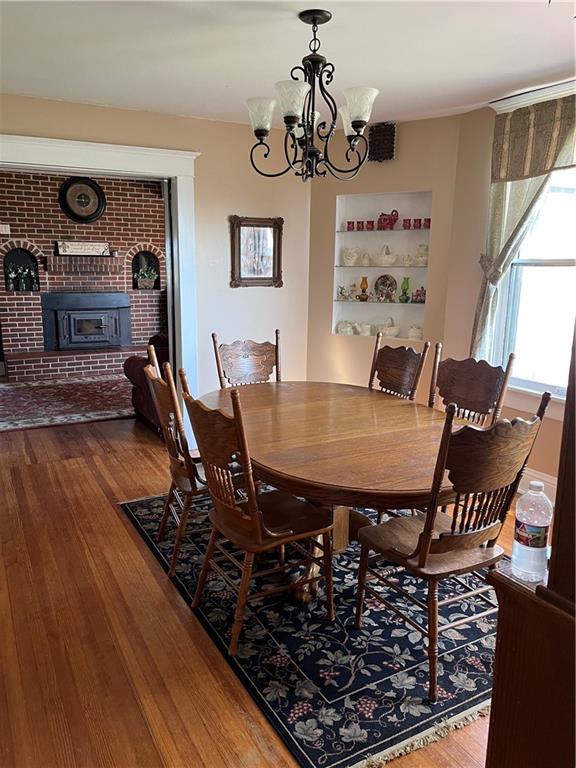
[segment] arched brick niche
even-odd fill
[[[165,254],[160,248],[149,242],[138,242],[129,248],[125,255],[125,281],[131,297],[132,337],[134,344],[146,344],[151,336],[159,332],[166,332],[167,328],[166,285],[166,259]],[[143,254],[152,262],[151,266],[155,266],[154,258],[159,268],[159,276],[153,290],[139,290],[134,279],[135,273],[147,259],[139,257]]]
[[[138,290],[137,274],[142,269],[146,267],[151,267],[156,271],[157,275],[153,287],[154,290],[160,290],[165,287],[166,273],[166,261],[164,253],[156,246],[151,243],[138,243],[129,249],[126,255],[126,264],[128,276],[131,281],[131,286],[133,290]]]
[[[6,291],[15,291],[19,292],[40,290],[39,261],[43,256],[42,252],[32,241],[19,239],[6,241],[0,245],[0,260],[3,271],[3,286]]]

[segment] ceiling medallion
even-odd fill
[[[250,160],[254,169],[263,176],[274,177],[283,175],[291,170],[304,181],[315,176],[324,177],[328,173],[339,179],[350,179],[355,177],[368,157],[368,141],[363,134],[371,113],[373,103],[379,92],[376,88],[364,87],[347,88],[343,92],[345,103],[339,107],[328,89],[333,79],[335,67],[319,54],[320,42],[317,36],[318,26],[331,20],[331,13],[324,10],[307,10],[299,14],[300,20],[312,26],[313,37],[309,44],[310,53],[302,59],[302,65],[295,66],[291,71],[291,80],[281,81],[275,84],[285,123],[284,152],[287,166],[279,172],[266,172],[257,167],[255,159],[259,151],[266,160],[271,152],[266,140],[270,132],[276,99],[264,97],[250,98],[247,102],[252,128],[257,141],[250,151]],[[334,137],[338,113],[341,118],[348,145],[343,162],[348,164],[341,168],[333,162],[329,153],[330,140]],[[318,108],[328,107],[329,119],[324,119]],[[321,95],[324,104],[318,104]]]

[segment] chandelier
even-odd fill
[[[279,177],[291,170],[304,181],[315,176],[324,177],[328,173],[339,179],[350,179],[357,175],[368,156],[368,142],[364,134],[378,90],[370,87],[354,87],[343,90],[345,103],[338,107],[334,98],[328,91],[328,87],[332,82],[335,70],[334,65],[318,52],[321,44],[317,36],[318,26],[331,20],[332,14],[324,10],[306,10],[299,14],[300,20],[312,26],[313,36],[309,44],[310,53],[302,59],[302,64],[292,68],[290,80],[277,82],[275,86],[283,116],[286,132],[284,138],[285,169],[275,172],[268,172],[257,167],[258,152],[265,161],[271,153],[267,141],[276,104],[276,98],[259,97],[248,99],[246,103],[249,111],[252,128],[257,141],[251,149],[250,160],[252,167],[260,174],[267,177]],[[335,164],[330,155],[330,143],[335,133],[338,114],[341,118],[347,144],[341,167]],[[323,119],[319,110],[321,96],[330,118]]]

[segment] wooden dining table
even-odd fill
[[[277,488],[334,508],[334,548],[341,551],[354,536],[354,525],[363,524],[350,510],[356,506],[381,509],[422,508],[429,501],[433,474],[445,417],[440,411],[368,388],[343,384],[316,382],[270,382],[239,387],[242,411],[254,472],[257,478]],[[217,408],[231,415],[230,389],[221,389],[202,396],[201,400],[208,408]],[[450,486],[447,482],[446,497],[448,501]]]

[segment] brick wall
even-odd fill
[[[59,379],[82,376],[90,376],[115,377],[121,375],[123,362],[128,356],[127,351],[89,351],[46,353],[39,353],[23,356],[16,354],[9,359],[10,374],[10,380],[19,382],[41,380],[55,378]],[[146,354],[146,346],[136,347],[129,354]]]
[[[130,294],[132,309],[132,336],[134,345],[144,345],[150,336],[166,329],[166,282],[164,205],[160,182],[111,178],[97,178],[106,196],[106,211],[98,221],[90,224],[78,224],[67,218],[61,210],[58,201],[59,188],[67,175],[2,172],[0,176],[0,222],[10,226],[10,236],[0,236],[0,266],[6,252],[15,246],[32,250],[38,261],[40,292],[65,291],[120,291]],[[42,324],[39,293],[5,291],[4,272],[0,272],[0,332],[10,381],[28,378],[22,353],[30,352],[29,364],[34,372],[45,361],[36,354],[43,349]],[[139,250],[153,251],[160,263],[161,291],[139,291],[133,289],[132,259]],[[55,253],[56,240],[105,241],[119,255],[114,258],[60,256]],[[127,356],[128,352],[105,353],[105,367],[97,366],[97,355],[82,356],[81,371],[92,375],[109,371],[107,366],[111,361],[117,373],[121,371],[119,362]],[[70,365],[49,366],[46,370],[49,375],[77,375],[73,352],[61,352],[61,358],[70,357]]]

